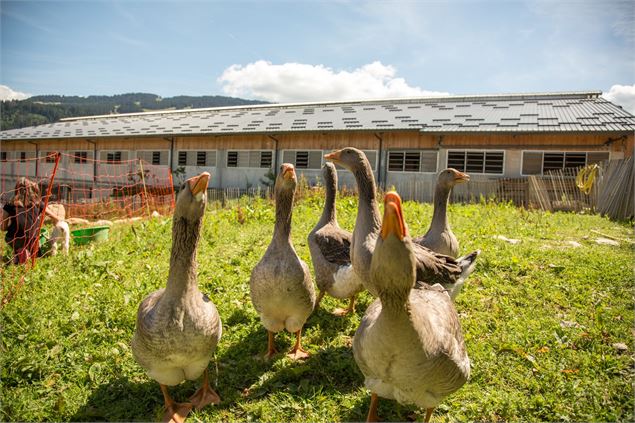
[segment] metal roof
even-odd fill
[[[601,97],[601,92],[589,92],[459,96],[309,103],[258,105],[96,116],[65,119],[61,122],[0,132],[0,140],[26,140],[72,138],[206,135],[239,134],[275,134],[291,132],[374,131],[415,130],[426,133],[474,132],[621,132],[635,130],[635,116]]]

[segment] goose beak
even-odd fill
[[[335,162],[338,162],[340,159],[341,154],[341,150],[337,150],[337,151],[332,152],[325,155],[324,156],[325,159]]]
[[[191,178],[187,180],[190,190],[193,196],[197,196],[199,194],[203,192],[207,189],[210,178],[210,174],[208,172],[204,172],[199,175]]]
[[[458,183],[468,182],[470,180],[470,176],[466,173],[465,173],[458,171],[455,170],[455,181]]]
[[[292,164],[286,163],[281,166],[282,173],[282,177],[285,179],[291,179],[291,180],[295,179],[295,174],[294,167]]]
[[[385,208],[381,231],[381,236],[384,240],[391,234],[395,235],[401,242],[408,233],[407,228],[403,216],[400,196],[396,192],[392,191],[385,195],[384,202]]]

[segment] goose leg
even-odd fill
[[[219,404],[221,400],[219,396],[211,387],[209,383],[208,376],[208,369],[205,369],[203,381],[201,386],[193,395],[190,400],[196,409],[199,410],[211,403],[215,404]]]
[[[160,384],[161,389],[164,397],[165,409],[166,410],[163,416],[163,422],[166,423],[168,422],[173,423],[183,423],[192,408],[192,403],[178,403],[174,401],[171,397],[169,393],[166,385]]]
[[[379,421],[378,415],[377,414],[378,398],[377,394],[371,392],[371,400],[367,417],[367,422],[375,422]]]
[[[427,408],[426,410],[426,414],[424,422],[426,423],[430,423],[429,422],[434,410],[434,407],[430,408]]]
[[[296,331],[296,342],[294,346],[290,352],[288,354],[289,357],[296,360],[299,359],[304,359],[309,357],[310,355],[307,351],[302,348],[301,343],[301,330]]]
[[[314,306],[314,310],[316,310],[318,309],[322,299],[323,299],[324,295],[325,295],[325,291],[321,290],[320,289],[319,294]]]
[[[268,331],[268,348],[265,357],[266,360],[270,360],[274,355],[278,353],[278,352],[275,346],[274,337],[274,333],[270,331]]]
[[[354,313],[355,309],[355,304],[356,296],[351,296],[350,299],[349,305],[346,309],[338,308],[333,311],[333,314],[337,316],[344,316],[350,313]]]

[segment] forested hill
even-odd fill
[[[161,110],[248,105],[257,104],[266,104],[266,102],[221,96],[179,96],[164,98],[154,94],[140,93],[130,93],[111,96],[86,96],[88,97],[52,95],[35,96],[24,100],[14,100],[2,101],[0,105],[1,125],[2,130],[39,125],[54,122],[67,117],[139,112]]]

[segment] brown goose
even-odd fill
[[[380,296],[368,308],[354,337],[353,350],[355,361],[365,377],[365,385],[371,392],[371,402],[367,421],[378,421],[377,411],[378,397],[394,399],[403,404],[413,404],[426,410],[425,422],[429,421],[434,408],[447,396],[459,389],[468,379],[470,372],[470,363],[465,347],[458,315],[451,300],[442,289],[423,284],[414,290],[416,278],[416,259],[412,243],[404,220],[398,195],[394,192],[386,194],[384,218],[379,239],[372,255],[369,284]]]
[[[325,163],[322,170],[325,186],[326,195],[324,208],[321,218],[308,236],[308,241],[316,278],[316,282],[320,291],[316,305],[316,309],[325,293],[339,299],[350,298],[349,307],[345,309],[336,309],[333,313],[341,316],[354,311],[356,295],[364,289],[362,282],[353,270],[350,257],[350,247],[352,234],[339,226],[336,215],[335,200],[337,189],[337,173],[335,167],[332,163]]]
[[[143,300],[138,309],[136,328],[131,346],[134,358],[147,372],[150,377],[159,383],[164,396],[166,410],[164,420],[182,422],[194,405],[198,410],[211,403],[220,403],[219,395],[209,386],[207,368],[222,334],[222,323],[215,305],[198,290],[196,252],[207,198],[206,191],[210,175],[205,172],[186,181],[178,195],[173,218],[172,243],[169,274],[166,288],[153,292]],[[204,374],[202,386],[190,399],[191,403],[176,403],[169,395],[167,387],[177,385],[186,379],[194,380]]]
[[[351,259],[354,269],[372,295],[377,296],[372,287],[366,285],[370,277],[369,271],[372,254],[378,237],[381,221],[379,210],[376,199],[376,186],[371,167],[364,153],[354,147],[348,147],[325,155],[325,158],[343,166],[354,174],[358,188],[359,198],[358,211],[351,246]],[[458,295],[465,279],[462,275],[465,269],[471,268],[479,253],[477,251],[458,259],[436,253],[417,244],[413,244],[417,267],[417,280],[431,284],[440,283],[448,292],[453,299]]]
[[[467,182],[470,178],[468,174],[460,172],[452,168],[448,168],[439,173],[434,194],[434,210],[432,220],[429,228],[425,235],[413,239],[414,242],[427,248],[435,252],[457,258],[459,251],[459,246],[458,241],[451,229],[448,221],[447,212],[447,208],[450,194],[454,186],[460,183]]]
[[[290,236],[294,194],[297,182],[293,165],[286,163],[281,165],[274,187],[276,206],[276,218],[273,238],[264,255],[251,272],[250,291],[252,302],[268,332],[268,349],[265,357],[270,358],[276,353],[273,334],[285,329],[296,334],[296,343],[288,355],[294,359],[306,358],[310,355],[301,347],[301,329],[312,311],[315,303],[315,292],[308,267],[298,256],[292,244]]]

